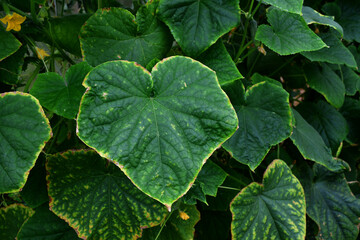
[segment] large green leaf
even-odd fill
[[[187,192],[205,161],[212,153],[218,147],[233,134],[237,126],[237,117],[227,97],[221,89],[217,81],[215,73],[205,66],[189,58],[176,56],[160,61],[153,69],[151,74],[141,67],[132,62],[118,61],[104,63],[91,71],[84,83],[88,89],[82,100],[77,121],[78,125],[78,135],[87,145],[92,147],[103,156],[115,162],[142,191],[163,203],[169,207],[174,201]]]
[[[36,80],[31,89],[30,93],[34,96],[40,101],[41,105],[59,115],[70,119],[74,119],[79,110],[80,100],[86,89],[81,85],[87,73],[93,68],[85,62],[81,62],[69,68],[64,78],[57,74],[58,73],[51,72],[39,74]]]
[[[255,182],[244,188],[234,199],[231,204],[231,211],[233,214],[233,218],[231,230],[234,239],[251,239],[255,240],[260,239],[289,239],[293,240],[305,238],[306,218],[305,196],[304,191],[298,179],[292,173],[289,167],[281,160],[274,160],[268,167],[263,178],[263,185]]]
[[[156,238],[160,231],[161,227],[159,226],[147,229],[144,230],[142,240],[152,240],[156,239],[161,240],[189,240],[194,239],[194,234],[195,230],[194,227],[200,219],[200,213],[195,206],[181,204],[179,209],[173,211],[170,217],[166,223],[162,223],[166,225],[161,231],[160,235]]]
[[[218,40],[217,39],[238,25],[240,21],[240,15],[239,0],[229,0],[225,1],[219,0],[204,0],[200,1],[196,0],[160,0],[159,9],[159,16],[169,27],[175,39],[185,53],[191,56],[197,56]]]
[[[339,171],[344,170],[347,166],[345,162],[336,159],[332,157],[330,148],[327,147],[319,133],[308,123],[302,117],[297,111],[293,109],[292,111],[294,116],[293,123],[294,124],[293,129],[292,135],[290,137],[293,142],[299,150],[303,157],[310,160],[314,161],[324,166],[333,171]]]
[[[318,101],[317,103],[307,102],[300,105],[297,109],[308,123],[312,125],[320,134],[325,144],[330,148],[335,155],[341,143],[346,137],[348,132],[348,128],[347,123],[344,117],[333,107],[324,101]]]
[[[245,101],[244,103],[236,99],[241,98],[241,94],[231,94],[225,86],[224,90],[228,93],[237,113],[239,121],[239,128],[229,140],[223,144],[223,147],[232,154],[234,158],[242,163],[246,164],[253,170],[259,165],[272,146],[281,142],[290,136],[291,132],[291,111],[289,105],[289,94],[281,87],[268,82],[260,82],[249,88],[244,95]],[[243,88],[242,84],[235,84],[229,88]]]
[[[345,86],[343,82],[337,74],[327,65],[322,63],[320,67],[313,64],[311,65],[307,65],[304,70],[309,86],[323,95],[328,102],[335,107],[338,108],[342,106],[345,98]]]
[[[9,56],[18,50],[22,44],[21,43],[21,42],[17,40],[17,38],[13,36],[13,34],[5,30],[4,28],[0,27],[0,40],[1,38],[0,45],[0,61]]]
[[[272,50],[282,55],[286,55],[293,54],[305,51],[313,51],[318,50],[326,46],[326,45],[307,25],[304,19],[299,15],[287,12],[285,12],[275,8],[270,8],[267,13],[268,22],[269,22],[271,26],[267,25],[260,25],[257,30],[255,37],[255,39],[261,41],[268,47]]]
[[[209,67],[216,72],[220,85],[223,85],[234,81],[243,77],[237,68],[231,57],[227,51],[220,38],[216,43],[200,55],[197,60]]]
[[[357,64],[352,54],[343,44],[339,38],[334,35],[334,33],[325,33],[320,35],[320,36],[325,43],[329,46],[329,48],[325,48],[315,51],[310,52],[306,52],[300,53],[304,56],[312,61],[316,61],[325,62],[336,64],[344,64],[350,67],[355,68],[357,67]]]
[[[28,47],[21,47],[20,49],[10,56],[0,62],[0,81],[5,83],[8,84],[14,85],[18,84],[20,77],[20,75],[24,61],[24,56],[26,52],[27,48]]]
[[[45,142],[49,140],[51,136],[51,131],[48,120],[45,115],[37,99],[30,95],[25,93],[15,92],[5,93],[0,95],[0,107],[1,111],[0,120],[0,193],[17,191],[24,186],[30,170],[33,167],[38,156],[45,145]]]
[[[128,178],[123,174],[121,170],[112,163],[102,158],[94,151],[69,151],[62,154],[53,155],[48,158],[47,168],[48,174],[48,189],[51,200],[50,205],[51,210],[57,215],[69,223],[73,228],[77,230],[79,237],[89,239],[135,239],[140,236],[143,228],[154,226],[160,223],[166,214],[166,208],[144,194],[134,186]]]
[[[80,32],[80,41],[83,54],[86,61],[91,65],[95,66],[110,60],[128,60],[135,61],[145,67],[152,59],[157,58],[162,59],[171,47],[172,39],[169,30],[153,15],[156,9],[155,2],[139,9],[136,18],[128,11],[120,8],[100,9],[86,21]]]
[[[298,176],[305,190],[307,214],[320,226],[319,239],[353,240],[357,239],[358,231],[358,227],[360,223],[360,200],[355,198],[348,186],[345,178],[343,174],[336,174],[329,171],[321,165],[315,164],[312,171],[311,169],[300,169]]]
[[[196,199],[206,203],[206,195],[216,196],[218,187],[223,183],[227,175],[227,173],[221,168],[210,160],[208,160],[204,165],[191,188],[188,192],[183,198],[186,204],[196,204]]]
[[[19,204],[14,204],[4,208],[0,209],[0,239],[5,240],[12,240],[16,239],[16,237],[20,229],[26,220],[34,214],[34,212],[32,209]]]
[[[272,5],[282,10],[292,13],[301,14],[303,4],[303,0],[264,0],[264,2]]]
[[[360,75],[350,68],[346,66],[341,66],[341,76],[343,80],[345,87],[346,91],[346,95],[350,95],[351,96],[355,95],[358,91],[360,91]]]
[[[316,11],[310,7],[304,6],[302,10],[302,16],[307,24],[309,25],[312,24],[316,24],[328,26],[336,30],[343,36],[343,29],[340,24],[339,24],[335,21],[333,16],[329,16],[323,15]]]
[[[19,233],[18,232],[17,240],[32,240],[36,239],[51,240],[72,240],[79,239],[74,229],[71,228],[65,221],[61,219],[49,210],[48,202],[35,209],[35,214],[31,216],[28,220],[22,227]]]

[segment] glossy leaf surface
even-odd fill
[[[47,168],[48,174],[48,189],[51,199],[50,206],[52,211],[61,218],[68,222],[77,231],[80,238],[95,239],[135,239],[140,236],[143,228],[154,226],[158,224],[165,217],[166,209],[160,204],[147,196],[137,189],[125,175],[112,163],[102,158],[94,151],[69,151],[62,154],[54,155],[48,158]]]
[[[49,140],[51,136],[51,130],[47,119],[37,99],[28,94],[17,92],[12,92],[8,93],[4,93],[0,95],[0,107],[1,111],[0,120],[0,193],[14,192],[23,187],[25,183],[30,170],[33,167],[38,156],[45,145],[45,142]]]
[[[231,228],[233,239],[250,239],[254,240],[259,239],[305,239],[306,220],[305,215],[306,211],[305,204],[305,196],[304,191],[298,179],[292,173],[289,167],[281,160],[274,160],[268,167],[263,178],[263,184],[253,183],[243,189],[234,199],[231,204],[231,210],[233,217]]]

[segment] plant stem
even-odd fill
[[[166,223],[169,219],[173,212],[174,211],[170,212],[170,213],[166,218],[162,225],[161,226],[161,227],[155,239],[156,240],[158,239],[163,229],[166,224]]]
[[[293,60],[296,56],[297,55],[293,55],[289,60],[284,63],[278,68],[269,75],[269,77],[270,77],[277,73],[278,72]]]
[[[6,1],[7,0],[1,0],[2,5],[3,9],[6,14],[6,15],[10,14],[9,6]]]
[[[102,0],[98,0],[98,9],[101,9],[102,7]]]
[[[280,144],[278,144],[277,147],[277,159],[280,159]]]
[[[30,0],[31,15],[34,22],[38,23],[39,21],[37,17],[37,15],[35,7],[36,5],[35,0]]]
[[[226,189],[230,190],[241,191],[241,189],[235,188],[224,186],[219,186],[219,188]]]
[[[238,53],[236,55],[235,60],[237,60],[240,56],[241,52],[242,53],[244,45],[247,35],[247,30],[249,23],[249,19],[252,17],[247,16],[246,19],[244,30],[244,35],[242,39]],[[249,9],[248,13],[251,13],[254,1],[255,0],[251,0],[250,8]]]
[[[33,18],[28,14],[13,6],[9,4],[8,6],[9,8],[10,9],[15,12],[23,16],[26,16],[26,18],[31,19]]]
[[[34,80],[38,74],[40,70],[41,66],[40,64],[37,64],[36,68],[31,75],[26,84],[24,88],[23,92],[27,93],[28,92],[31,85]]]
[[[254,67],[255,67],[256,64],[260,55],[260,52],[258,52],[253,64],[252,65],[246,76],[246,78],[249,78],[250,77]]]

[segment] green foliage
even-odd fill
[[[0,6],[0,239],[140,239],[163,240],[322,239],[355,240],[359,238],[360,214],[360,14],[360,2],[349,0],[126,0],[30,0],[2,0]]]

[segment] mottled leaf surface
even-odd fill
[[[270,8],[267,13],[267,19],[271,26],[267,25],[260,25],[257,30],[256,34],[255,39],[261,41],[268,47],[272,50],[282,55],[286,55],[293,54],[305,51],[313,51],[318,50],[326,46],[326,45],[307,25],[304,19],[299,15],[287,12],[285,12],[275,8]]]
[[[16,237],[20,229],[24,223],[29,217],[33,215],[34,211],[30,208],[23,205],[18,204],[14,204],[4,208],[0,209],[0,239],[5,240],[12,240],[16,239]]]
[[[22,227],[19,233],[18,232],[17,240],[41,240],[39,239],[48,240],[74,240],[79,239],[74,229],[69,226],[65,221],[61,219],[49,210],[48,202],[35,209],[35,212]]]
[[[292,13],[301,14],[302,7],[303,3],[303,0],[264,0],[264,2],[272,5],[282,10]]]
[[[317,130],[320,134],[325,144],[330,148],[335,155],[341,143],[346,137],[348,133],[348,128],[347,123],[344,117],[333,107],[324,101],[318,101],[317,103],[305,102],[298,107],[297,109],[301,114],[305,120]]]
[[[335,64],[344,64],[350,67],[355,68],[358,66],[352,54],[344,45],[341,40],[332,33],[325,33],[320,35],[321,39],[330,47],[321,49],[316,51],[306,52],[300,53],[304,56],[312,61],[325,62]]]
[[[115,162],[125,173],[142,191],[165,204],[170,205],[187,192],[205,161],[219,145],[229,138],[235,132],[237,125],[237,117],[227,97],[220,87],[214,72],[200,63],[186,57],[176,56],[161,61],[154,67],[151,73],[132,62],[119,61],[109,62],[99,66],[90,73],[85,81],[85,86],[89,88],[83,97],[78,118],[78,136],[88,145],[92,147],[103,156]]]
[[[240,21],[240,15],[239,0],[229,0],[225,1],[219,0],[204,0],[200,1],[196,0],[160,0],[159,9],[159,16],[169,27],[175,39],[186,54],[192,56],[197,56],[218,40],[217,39],[238,25]]]
[[[4,93],[0,95],[0,107],[1,111],[0,118],[0,193],[15,192],[24,186],[30,170],[33,167],[38,156],[45,145],[45,142],[49,140],[51,136],[51,129],[48,121],[37,99],[27,93],[14,92]]]
[[[343,29],[340,24],[339,24],[335,21],[333,16],[329,16],[323,15],[318,12],[310,7],[306,6],[305,5],[302,9],[302,16],[307,24],[309,25],[312,24],[316,24],[328,26],[336,30],[343,36]]]
[[[294,125],[292,134],[290,137],[293,142],[300,152],[304,158],[314,161],[324,166],[333,171],[339,171],[343,170],[347,167],[345,162],[336,159],[332,157],[331,152],[331,148],[327,147],[319,133],[295,110],[293,108],[292,112],[294,117],[293,122]]]
[[[30,92],[34,96],[40,101],[41,105],[59,115],[69,119],[74,119],[79,110],[80,100],[86,89],[81,85],[87,73],[93,68],[85,62],[81,62],[69,68],[64,78],[54,72],[51,72],[39,74]]]
[[[241,98],[240,94],[229,94],[231,101],[234,106],[238,116],[239,122],[239,128],[223,146],[226,150],[230,152],[234,158],[240,162],[248,165],[253,170],[259,165],[272,146],[275,145],[289,137],[291,132],[291,111],[289,105],[289,94],[281,87],[268,82],[261,82],[254,85],[247,90],[244,96],[245,102],[243,103],[235,98]],[[230,88],[243,88],[242,84],[230,86]],[[224,89],[228,92],[227,88]]]
[[[345,240],[356,239],[359,231],[358,227],[360,223],[360,199],[356,199],[350,190],[343,174],[337,174],[329,171],[321,165],[315,164],[312,171],[311,169],[307,170],[302,169],[300,174],[298,176],[305,190],[307,214],[317,223],[320,229],[318,236],[319,239],[330,239]]]
[[[224,85],[224,84],[232,82],[243,77],[237,68],[234,62],[229,54],[226,49],[221,39],[213,45],[199,56],[197,60],[201,62],[216,72],[220,85]]]
[[[69,151],[62,154],[57,154],[49,157],[47,165],[48,177],[48,189],[51,199],[50,206],[52,211],[61,218],[68,222],[70,226],[76,229],[80,238],[93,239],[135,239],[140,236],[143,228],[154,226],[160,223],[165,216],[167,210],[162,205],[144,194],[132,184],[130,180],[123,174],[121,170],[112,163],[102,158],[95,151]]]
[[[200,213],[195,206],[181,204],[179,209],[173,211],[170,217],[166,223],[165,227],[162,230],[157,240],[185,240],[194,239],[194,235],[195,229],[194,227],[200,219]],[[146,229],[143,231],[143,235],[142,240],[152,240],[156,239],[161,227],[157,226],[152,228]]]
[[[164,24],[157,20],[154,14],[156,10],[155,3],[140,8],[135,18],[129,11],[119,8],[99,9],[94,15],[89,18],[83,26],[80,32],[80,41],[83,55],[85,59],[90,65],[95,66],[107,61],[114,60],[124,60],[135,61],[145,67],[152,59],[157,58],[162,59],[171,47],[172,41],[171,34]]]
[[[218,187],[223,183],[227,175],[227,173],[220,167],[214,163],[210,160],[207,161],[202,168],[194,183],[189,191],[183,198],[186,204],[196,204],[196,199],[206,203],[206,195],[216,196]]]
[[[310,87],[322,94],[329,103],[335,107],[338,108],[342,106],[344,101],[345,95],[345,85],[341,79],[329,66],[325,64],[321,64],[321,66],[311,65],[307,65],[304,69],[307,81]]]
[[[13,34],[7,31],[3,28],[1,26],[0,31],[0,40],[1,38],[0,45],[0,61],[9,56],[18,50],[22,44],[21,43]]]
[[[256,183],[255,182],[244,188],[233,200],[230,207],[233,217],[231,228],[233,239],[289,239],[293,240],[305,238],[306,218],[305,196],[304,191],[298,179],[292,173],[289,167],[281,160],[274,160],[268,167],[264,175],[262,184]]]

